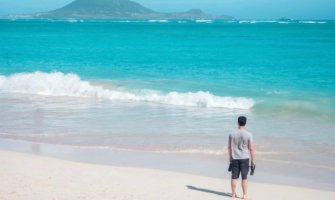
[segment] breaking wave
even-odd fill
[[[228,97],[216,96],[208,92],[203,91],[182,93],[176,92],[163,93],[159,91],[145,90],[131,91],[118,88],[107,89],[99,85],[93,85],[88,81],[82,80],[78,75],[70,73],[66,74],[59,72],[46,73],[42,72],[35,72],[31,73],[21,73],[8,76],[0,76],[0,92],[31,94],[42,95],[94,98],[108,99],[114,101],[129,101],[144,102],[173,105],[186,106],[209,107],[213,107],[235,109],[251,109],[255,103],[253,99],[241,97]]]

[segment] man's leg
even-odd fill
[[[232,160],[232,173],[231,182],[232,196],[233,198],[237,197],[236,189],[237,183],[237,179],[239,178],[240,170],[239,164],[238,160]]]
[[[242,181],[242,185],[243,195],[243,199],[248,199],[247,191],[248,183],[247,179],[243,180]]]
[[[232,195],[233,198],[237,197],[236,192],[237,179],[231,179],[231,183]]]
[[[248,183],[247,178],[249,170],[249,159],[246,159],[241,161],[241,170],[242,178],[242,182],[241,186],[242,184],[243,195],[243,199],[248,199],[247,188],[248,190]]]

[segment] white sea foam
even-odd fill
[[[279,24],[290,24],[292,22],[284,21],[278,21]]]
[[[212,20],[207,20],[202,19],[198,20],[195,20],[195,22],[200,23],[211,23],[214,21]]]
[[[328,22],[323,21],[299,21],[299,23],[308,24],[324,24]]]
[[[170,21],[168,20],[149,20],[146,22],[157,23],[166,23]]]
[[[215,107],[235,109],[251,109],[255,103],[253,99],[241,97],[228,97],[216,96],[208,92],[202,92],[204,91],[182,93],[176,92],[163,93],[158,91],[146,90],[131,91],[117,88],[113,89],[107,89],[101,86],[92,85],[90,82],[81,80],[79,76],[75,74],[64,74],[61,72],[46,73],[42,72],[36,72],[32,73],[21,73],[8,76],[0,76],[0,92],[7,92],[42,95],[78,97],[107,99],[117,101],[127,101],[146,102],[164,104],[186,106],[209,107]]]
[[[299,21],[299,23],[310,24],[314,24],[318,22],[314,21]]]
[[[262,20],[258,21],[254,21],[257,23],[275,23],[278,21],[274,20]]]
[[[254,20],[242,20],[238,22],[241,24],[248,23],[250,24],[253,24],[258,23]]]
[[[246,23],[252,24],[261,23],[275,23],[278,21],[272,20],[242,20],[238,22],[241,24]]]
[[[67,22],[72,23],[77,23],[79,21],[76,19],[67,19]]]
[[[241,24],[246,23],[247,23],[251,22],[246,20],[242,20],[238,22]]]

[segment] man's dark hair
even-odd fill
[[[238,122],[239,126],[245,126],[246,125],[247,119],[245,116],[242,116],[238,117]]]

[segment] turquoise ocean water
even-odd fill
[[[226,155],[227,134],[236,127],[236,116],[247,115],[249,128],[254,134],[257,149],[262,159],[293,160],[307,164],[312,162],[319,166],[335,169],[335,126],[333,120],[335,116],[335,21],[292,21],[288,22],[274,21],[164,21],[110,21],[72,20],[0,20],[0,137],[7,138],[94,148],[116,148],[167,153],[214,155]],[[306,154],[310,155],[307,161],[302,159]]]

